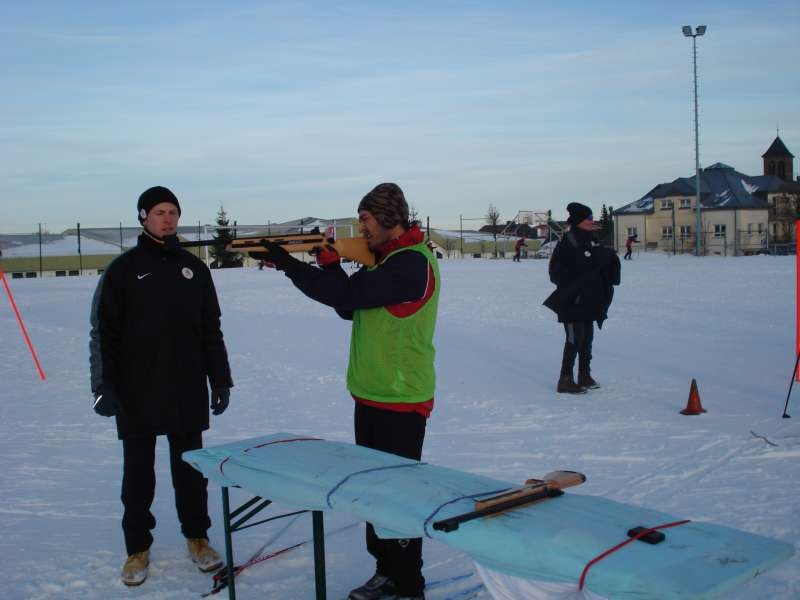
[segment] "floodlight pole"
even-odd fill
[[[700,196],[700,178],[699,155],[699,131],[697,77],[697,61],[696,38],[705,34],[707,28],[704,24],[694,28],[694,33],[691,26],[683,26],[682,30],[685,37],[691,37],[693,44],[694,106],[695,146],[696,180],[696,256],[701,256],[701,240],[702,226]]]

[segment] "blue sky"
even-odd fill
[[[51,2],[33,1],[0,5],[0,109],[0,233],[84,226],[135,225],[137,196],[150,185],[169,186],[181,200],[184,225],[213,222],[220,204],[240,223],[266,223],[308,216],[327,218],[353,216],[359,199],[377,183],[393,180],[403,188],[411,205],[435,227],[458,227],[459,217],[483,219],[491,202],[507,220],[521,210],[551,210],[558,218],[569,201],[618,207],[639,198],[655,184],[694,173],[694,130],[691,41],[681,35],[681,25],[707,24],[707,34],[698,40],[701,166],[721,161],[749,174],[761,174],[761,156],[775,137],[777,126],[787,147],[800,157],[800,76],[800,3],[793,1],[627,2],[600,1],[208,2]]]

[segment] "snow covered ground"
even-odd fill
[[[800,390],[795,390],[789,408],[795,419],[781,419],[794,359],[794,257],[702,258],[641,254],[623,264],[623,274],[607,324],[596,336],[593,371],[603,388],[582,396],[557,395],[554,390],[560,362],[563,331],[552,313],[540,304],[550,291],[546,261],[442,261],[443,286],[437,334],[438,394],[426,437],[425,460],[514,482],[562,468],[585,472],[588,482],[570,493],[595,495],[662,510],[679,517],[713,522],[796,543],[800,533]],[[186,557],[174,511],[165,442],[159,442],[154,513],[158,520],[149,579],[140,588],[126,589],[118,580],[124,553],[120,525],[121,448],[112,421],[93,414],[88,386],[88,311],[96,276],[9,281],[48,378],[40,381],[6,298],[0,299],[0,498],[0,552],[5,566],[1,597],[30,600],[131,598],[157,600],[194,598],[211,588],[210,576],[199,573]],[[350,326],[329,309],[304,298],[282,274],[254,269],[213,272],[223,310],[223,325],[236,384],[228,412],[213,419],[206,446],[279,431],[352,441],[352,403],[343,387]],[[293,600],[314,598],[311,546],[307,545],[255,566],[240,576],[238,598]],[[433,583],[428,600],[471,596],[487,600],[469,559],[440,543],[425,541],[425,576]],[[333,534],[326,540],[329,598],[340,598],[372,574],[372,564],[363,547],[361,525]],[[800,598],[800,554],[737,589],[730,599]],[[303,515],[286,528],[286,520],[235,534],[237,563],[271,539],[270,549],[279,549],[311,536],[310,518]],[[223,550],[220,493],[211,485],[212,544]],[[691,379],[696,378],[706,415],[683,416]],[[328,532],[353,523],[345,514],[325,517]],[[235,502],[248,497],[236,491]]]

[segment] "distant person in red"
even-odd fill
[[[516,241],[515,246],[515,254],[513,258],[513,262],[520,262],[521,254],[521,250],[523,246],[527,247],[526,241],[526,236],[523,235],[521,238]]]
[[[637,242],[636,236],[629,236],[626,240],[625,246],[626,248],[626,252],[623,258],[626,260],[632,260],[632,247],[633,243]]]

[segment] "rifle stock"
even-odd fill
[[[538,492],[545,490],[560,490],[582,484],[587,479],[584,475],[578,472],[561,470],[548,473],[541,479],[528,479],[523,486],[518,487],[493,497],[481,500],[475,502],[475,510],[481,510],[504,503],[510,500],[519,500],[523,501],[527,497],[538,494]]]
[[[309,252],[317,248],[330,247],[336,250],[343,257],[368,266],[372,266],[376,263],[375,255],[369,250],[366,238],[342,238],[334,240],[317,231],[313,231],[309,233],[270,235],[259,235],[234,238],[225,246],[226,250],[232,252],[263,252],[264,248],[261,244],[261,240],[268,240],[282,246],[290,253]],[[198,242],[183,242],[180,246],[220,245],[214,240]]]

